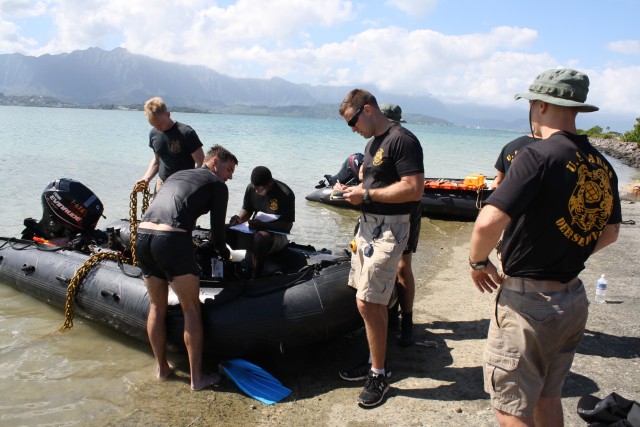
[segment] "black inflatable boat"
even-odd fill
[[[475,220],[480,209],[493,190],[488,189],[486,184],[474,185],[465,184],[465,179],[450,179],[426,178],[424,191],[421,200],[423,216],[441,219],[468,221]],[[304,197],[308,200],[342,208],[360,209],[360,206],[354,206],[342,199],[332,197],[333,188],[329,185],[322,186],[320,183],[315,190]]]
[[[269,276],[252,280],[243,278],[241,263],[226,263],[223,277],[211,278],[210,258],[202,263],[201,290],[202,313],[204,322],[204,352],[224,356],[239,356],[271,349],[283,349],[333,338],[361,327],[361,319],[355,303],[355,293],[347,284],[350,263],[348,257],[332,255],[329,251],[291,243],[286,249],[270,256],[264,270]],[[0,237],[0,282],[64,310],[68,286],[75,273],[94,254],[117,254],[129,244],[129,222],[124,220],[110,225],[105,231],[93,230],[98,218],[89,218],[88,212],[98,216],[103,212],[99,200],[88,191],[80,200],[72,203],[60,196],[60,188],[66,185],[67,190],[80,183],[72,180],[57,180],[55,192],[48,187],[43,194],[44,219],[37,223],[30,219],[25,220],[25,225],[31,224],[31,230],[48,228],[49,235],[30,239]],[[75,315],[107,326],[147,342],[146,322],[149,306],[148,297],[138,267],[111,260],[101,260],[85,275],[73,301]],[[176,348],[183,348],[183,317],[176,295],[170,292],[170,307],[167,321],[168,344]],[[56,229],[53,236],[65,234],[69,244],[55,247],[50,225],[61,224],[64,217],[69,221]],[[207,230],[194,230],[194,243],[205,234]],[[52,208],[48,200],[56,201]],[[73,232],[82,231],[73,238]]]

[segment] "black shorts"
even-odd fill
[[[145,277],[154,276],[171,282],[174,277],[189,274],[200,276],[200,269],[198,265],[191,235],[189,232],[163,231],[157,230],[139,229],[136,244],[136,253],[139,266]]]
[[[420,203],[418,203],[411,213],[410,226],[409,235],[406,247],[402,254],[405,255],[411,253],[415,253],[417,250],[419,238],[421,227],[422,211],[422,207]]]

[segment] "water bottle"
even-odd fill
[[[600,278],[597,280],[596,285],[595,301],[598,303],[604,303],[606,302],[605,298],[607,289],[607,281],[604,274],[602,274]]]

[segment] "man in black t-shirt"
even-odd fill
[[[391,373],[386,362],[388,313],[387,309],[395,284],[397,267],[408,240],[411,212],[422,197],[424,186],[424,171],[422,147],[414,135],[398,123],[388,120],[380,110],[375,97],[367,91],[355,88],[343,100],[339,112],[350,128],[368,140],[364,153],[363,166],[363,182],[356,186],[339,186],[347,202],[361,206],[362,213],[355,239],[357,248],[351,259],[349,285],[356,288],[356,302],[365,324],[371,361],[339,373],[340,377],[350,381],[366,379],[365,387],[358,399],[358,405],[370,408],[381,403],[389,389],[387,379]]]
[[[295,196],[292,190],[285,184],[273,178],[270,170],[263,166],[258,166],[252,171],[251,182],[246,189],[242,207],[239,213],[231,218],[230,222],[232,226],[248,221],[249,228],[256,231],[253,241],[252,254],[252,278],[260,277],[262,273],[266,259],[269,254],[284,249],[288,243],[287,235],[290,231],[295,220]],[[274,221],[264,221],[253,217],[259,212],[273,215],[277,217]]]
[[[525,135],[517,138],[508,143],[503,147],[499,156],[498,157],[494,166],[497,172],[496,178],[491,182],[491,189],[497,188],[503,180],[510,166],[519,150],[532,143],[537,139],[530,135]]]
[[[495,303],[484,354],[484,383],[500,425],[536,425],[542,420],[549,425],[563,425],[561,394],[564,381],[570,369],[576,349],[583,336],[588,314],[588,302],[584,287],[578,276],[590,255],[616,241],[622,219],[617,177],[611,165],[589,142],[586,136],[577,134],[575,122],[578,112],[598,111],[597,107],[585,103],[590,82],[585,74],[571,69],[553,69],[539,74],[527,92],[515,96],[529,100],[531,133],[542,138],[519,151],[505,179],[490,197],[477,218],[471,239],[469,259],[471,278],[479,291],[491,292],[500,285]],[[499,250],[504,276],[500,276],[495,266],[488,258],[504,230],[503,240]]]
[[[149,147],[153,149],[154,154],[144,175],[136,184],[144,183],[148,186],[154,176],[158,175],[155,189],[156,193],[164,181],[175,172],[188,169],[199,168],[203,163],[205,157],[201,142],[195,130],[188,125],[172,120],[165,103],[160,97],[154,97],[146,102],[144,106],[144,113],[152,127],[149,134]]]

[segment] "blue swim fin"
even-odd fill
[[[292,391],[281,384],[277,379],[260,367],[252,363],[242,359],[230,359],[219,362],[219,371],[233,381],[242,390],[250,396],[268,405],[278,402],[290,395]]]

